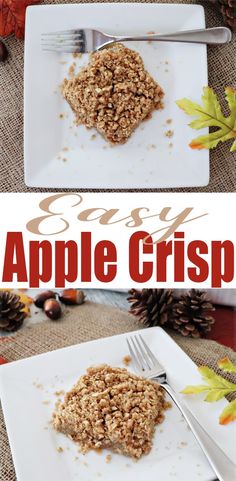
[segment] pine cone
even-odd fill
[[[212,2],[211,3],[215,4],[218,9],[221,13],[223,17],[224,23],[234,31],[236,31],[236,0],[209,0]]]
[[[172,290],[158,289],[145,289],[139,290],[133,289],[129,291],[130,296],[128,297],[128,301],[132,304],[129,312],[138,317],[139,321],[148,327],[161,325],[162,326],[168,322],[170,313],[172,310],[173,303],[173,299]]]
[[[189,336],[195,338],[203,337],[202,336],[211,330],[211,326],[215,321],[213,317],[208,315],[208,311],[214,311],[215,309],[205,293],[207,292],[193,289],[190,292],[184,293],[178,301],[177,299],[173,309],[173,318],[170,326],[176,330],[184,336]]]
[[[15,331],[21,327],[23,323],[27,313],[21,311],[26,306],[20,300],[19,296],[11,292],[7,291],[0,291],[0,330],[8,332],[11,332]]]

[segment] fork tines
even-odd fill
[[[71,53],[84,52],[84,46],[85,40],[84,31],[80,29],[81,30],[71,30],[43,33],[41,37],[42,47],[43,50],[55,51],[60,52]]]

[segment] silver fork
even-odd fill
[[[186,406],[183,406],[176,393],[169,384],[166,372],[163,366],[159,362],[140,334],[138,335],[133,335],[126,339],[131,357],[134,364],[135,369],[138,374],[144,377],[158,382],[163,389],[167,392],[179,409],[185,419],[196,439],[202,450],[206,456],[214,471],[220,481],[231,481],[236,478],[236,468],[232,462],[216,443],[212,439],[198,422],[196,418],[190,412]]]
[[[182,31],[161,35],[163,34],[154,34],[138,36],[112,36],[100,31],[88,28],[82,29],[76,29],[61,31],[46,33],[42,34],[42,46],[43,50],[69,53],[87,53],[99,50],[107,47],[117,42],[132,41],[154,41],[175,42],[196,43],[212,45],[217,45],[230,42],[232,35],[230,29],[223,27],[218,27],[216,28],[202,29],[187,31]]]

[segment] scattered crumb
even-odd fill
[[[110,463],[110,462],[112,458],[112,457],[109,453],[106,457],[106,463]]]
[[[65,162],[68,160],[68,159],[64,157],[63,159],[62,157],[62,161]]]
[[[156,149],[157,148],[156,144],[152,144],[148,146],[150,147],[148,148],[152,149]]]
[[[50,404],[51,401],[47,400],[43,401],[42,400],[42,404],[46,405]]]
[[[60,407],[61,403],[58,399],[55,404],[55,409],[58,409]]]
[[[96,134],[92,134],[94,135],[91,135],[90,140],[95,140],[96,138]]]
[[[61,149],[63,150],[61,151],[65,152],[69,151],[69,148],[67,147],[65,147]]]
[[[59,390],[61,391],[55,391],[54,394],[56,396],[61,396],[65,394],[65,391],[63,390]]]
[[[169,138],[172,138],[174,134],[174,131],[173,130],[169,130],[165,132],[165,136]]]
[[[43,385],[40,383],[33,383],[36,388],[42,390],[43,390]]]
[[[165,64],[168,65],[170,63],[167,61],[165,61]]]
[[[169,69],[165,69],[165,72],[169,72]]]
[[[60,119],[64,119],[64,114],[62,113],[60,113],[59,116]]]
[[[67,64],[67,62],[62,60],[58,62],[60,63],[59,64],[63,65]]]
[[[74,52],[72,55],[73,58],[81,58],[82,57],[82,53],[78,52],[79,53]]]
[[[64,452],[64,449],[60,446],[58,446],[57,449],[58,452],[60,453]]]
[[[80,459],[79,458],[78,456],[77,456],[75,456],[74,460],[75,462]]]
[[[153,35],[156,33],[154,31],[151,31],[147,32],[147,35]],[[150,44],[153,42],[150,40],[148,40],[147,43]]]
[[[68,70],[68,74],[71,78],[72,77],[75,75],[75,70],[76,64],[74,61],[70,66]]]
[[[188,443],[183,441],[181,441],[180,445],[183,446],[187,446]]]
[[[170,118],[166,120],[166,124],[171,124],[173,121],[174,120]]]
[[[130,355],[125,355],[127,356],[124,356],[123,360],[122,360],[124,365],[128,366],[130,363],[132,359]]]
[[[169,143],[169,147],[172,148],[173,147],[173,143]]]

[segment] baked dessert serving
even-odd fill
[[[89,64],[71,79],[65,79],[62,85],[62,93],[74,112],[76,117],[75,121],[76,125],[83,124],[89,128],[95,127],[111,144],[121,144],[126,142],[133,132],[142,121],[150,117],[154,110],[162,108],[162,100],[164,93],[162,89],[145,69],[142,59],[138,53],[120,44],[114,44],[114,46],[91,54]]]
[[[82,376],[71,390],[66,394],[63,402],[58,406],[53,414],[53,425],[56,430],[65,434],[80,444],[80,449],[84,453],[90,449],[96,449],[107,448],[113,451],[138,459],[144,454],[148,454],[151,449],[155,426],[164,420],[164,411],[171,405],[165,401],[164,391],[157,383],[129,373],[125,368],[113,368],[107,365],[101,366],[88,368],[86,374]]]

